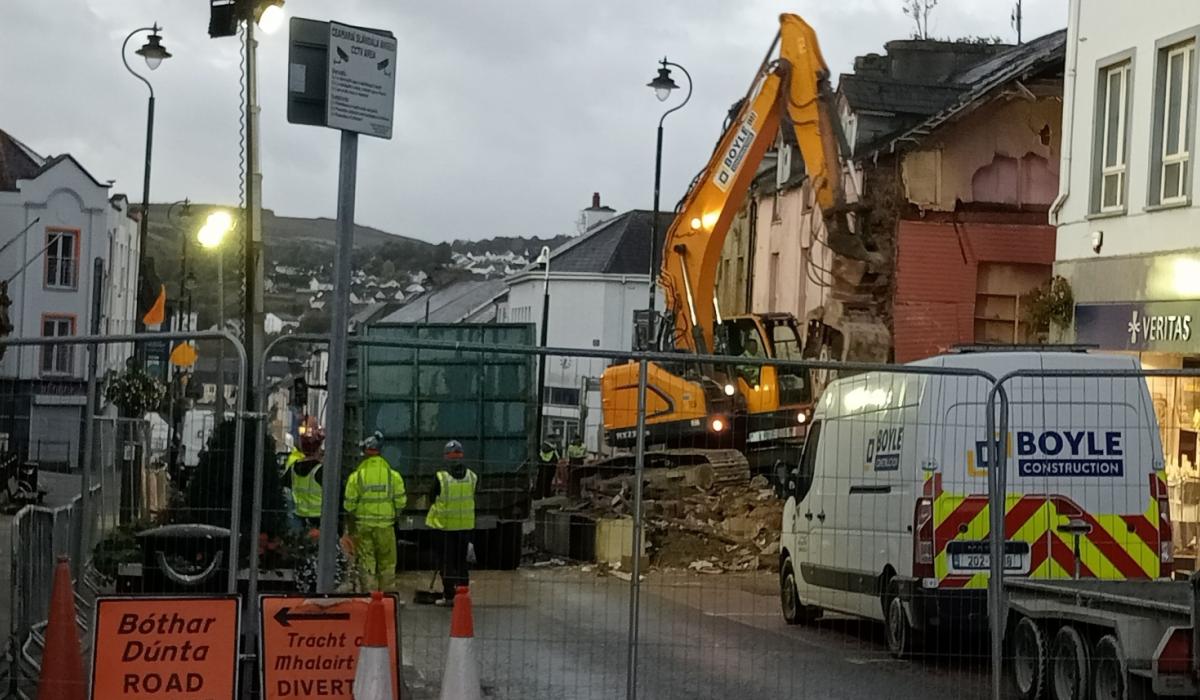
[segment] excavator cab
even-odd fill
[[[790,313],[767,313],[732,317],[721,321],[715,334],[718,354],[738,358],[802,360],[802,346],[796,320]],[[761,365],[750,363],[739,363],[735,361],[727,372],[731,381],[736,380],[742,384],[741,394],[747,398],[747,409],[753,414],[792,408],[803,410],[810,408],[813,399],[808,371],[802,368],[780,365]]]

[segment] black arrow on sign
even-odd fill
[[[282,607],[273,617],[282,627],[289,627],[292,621],[305,621],[350,620],[350,614],[346,612],[319,612],[309,613],[291,612],[292,609],[288,607]]]

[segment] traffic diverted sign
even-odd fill
[[[237,654],[239,634],[239,607],[237,597],[200,598],[146,597],[101,598],[97,600],[92,663],[92,699],[119,698],[133,700],[170,698],[174,700],[233,700],[237,686]]]
[[[261,597],[261,660],[263,697],[270,700],[352,699],[356,666],[365,626],[370,598],[365,596],[334,596],[312,597],[266,595]],[[393,593],[383,596],[387,614],[387,634],[395,698],[399,699],[399,647],[397,639],[396,598]]]

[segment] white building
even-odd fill
[[[1197,41],[1200,36],[1200,4],[1192,0],[1159,0],[1151,6],[1119,0],[1070,0],[1060,191],[1050,216],[1058,227],[1055,272],[1069,280],[1075,301],[1074,316],[1062,330],[1065,338],[1109,350],[1136,353],[1149,368],[1200,367],[1200,212],[1190,156],[1195,150],[1197,123]],[[1200,429],[1200,381],[1156,378],[1148,380],[1164,432],[1164,448],[1169,466],[1198,464],[1197,439]]]
[[[648,307],[651,211],[633,210],[594,225],[591,229],[552,252],[549,277],[550,301],[547,346],[593,350],[632,350],[635,310]],[[544,409],[543,432],[566,440],[579,429],[589,449],[598,452],[603,444],[598,380],[608,361],[563,356],[551,358],[547,364]],[[507,316],[503,321],[535,323],[540,337],[545,274],[543,268],[535,265],[507,278],[509,289]],[[673,215],[660,212],[658,230],[660,242],[670,224]],[[656,308],[662,309],[661,293]]]
[[[29,338],[74,336],[87,333],[93,324],[92,304],[95,260],[103,265],[99,327],[102,333],[133,332],[136,312],[136,285],[138,250],[137,223],[128,216],[128,202],[123,195],[110,196],[110,186],[96,179],[70,155],[44,157],[0,130],[0,281],[10,280],[12,336]],[[0,451],[12,449],[31,459],[77,466],[85,380],[85,353],[83,347],[59,346],[9,348],[0,362]],[[106,346],[100,356],[100,372],[123,366],[129,346]]]

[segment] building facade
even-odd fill
[[[137,222],[130,217],[125,196],[110,196],[110,185],[100,182],[69,154],[46,158],[0,130],[0,281],[7,281],[13,337],[54,338],[87,334],[95,322],[101,333],[131,332],[134,327],[138,247]],[[15,451],[20,458],[73,467],[78,464],[87,354],[81,346],[10,347],[0,362],[0,452]],[[99,372],[122,368],[132,348],[111,344],[98,350]],[[100,318],[93,318],[93,292],[97,260],[100,266]]]
[[[1029,342],[1038,335],[1024,319],[1022,301],[1051,278],[1055,230],[1046,223],[1046,213],[1056,194],[1059,157],[1064,32],[1057,32],[1019,46],[914,40],[888,42],[885,55],[872,54],[855,59],[855,72],[840,76],[835,105],[851,151],[845,181],[850,200],[858,203],[863,232],[877,259],[867,264],[832,254],[824,221],[799,155],[782,146],[773,179],[760,175],[751,194],[750,209],[756,213],[749,244],[749,311],[789,312],[811,325],[805,354],[818,357],[812,346],[834,358],[905,362],[929,356],[960,344]],[[743,250],[727,241],[725,267]]]
[[[1190,155],[1194,151],[1197,125],[1197,42],[1200,38],[1200,4],[1186,0],[1160,0],[1152,10],[1114,0],[1072,0],[1069,13],[1068,76],[1064,99],[1062,174],[1051,221],[1058,226],[1055,272],[1068,281],[1075,300],[1074,318],[1066,320],[1062,338],[1108,350],[1138,354],[1145,368],[1200,368],[1200,219]],[[1200,428],[1200,382],[1190,379],[1151,378],[1151,391],[1164,433],[1164,450],[1169,467],[1195,469]]]
[[[547,346],[593,350],[631,350],[634,343],[634,311],[649,307],[649,286],[651,212],[635,209],[596,224],[579,237],[552,251],[549,268],[549,309],[547,329]],[[561,356],[548,358],[542,402],[544,434],[565,441],[578,432],[591,452],[603,450],[602,417],[600,408],[599,377],[609,362],[603,360]],[[505,321],[535,323],[540,338],[546,273],[542,267],[536,265],[506,279],[509,289]],[[657,232],[660,246],[673,215],[660,212]],[[662,310],[662,296],[657,294],[657,309]]]

